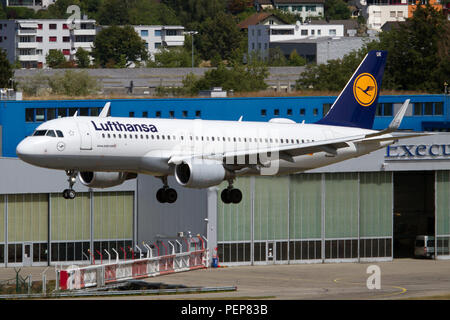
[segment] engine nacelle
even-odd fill
[[[174,174],[177,181],[181,186],[192,188],[206,188],[220,184],[226,177],[227,173],[221,161],[199,159],[194,161],[190,160],[184,161],[180,164],[176,165]]]
[[[126,180],[137,178],[137,174],[133,173],[121,172],[80,172],[78,176],[82,184],[89,187],[96,188],[106,188],[116,186],[122,184]]]

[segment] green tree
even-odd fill
[[[208,60],[218,55],[223,59],[227,59],[231,57],[234,50],[240,48],[242,40],[242,34],[238,28],[232,15],[222,13],[218,13],[213,19],[209,18],[200,25],[199,35],[196,36],[197,44],[196,46],[204,59]]]
[[[0,49],[0,88],[10,87],[10,79],[12,79],[14,75],[14,71],[12,65],[9,63],[6,52],[2,49]]]
[[[306,63],[306,59],[300,56],[295,49],[291,52],[291,53],[289,57],[289,65],[294,66],[304,66]]]
[[[271,66],[287,66],[288,64],[288,62],[285,56],[280,47],[277,47],[273,48],[269,48],[269,55],[268,64]]]
[[[213,20],[215,16],[220,13],[225,13],[226,5],[226,1],[220,0],[162,0],[161,2],[173,9],[180,20],[182,25],[184,25],[187,29],[191,29],[195,30],[198,26],[209,18]]]
[[[422,7],[418,5],[412,17],[402,24],[388,32],[384,32],[379,35],[379,41],[372,41],[359,50],[352,52],[341,59],[328,61],[328,64],[314,65],[308,65],[297,82],[297,88],[302,89],[327,90],[340,91],[344,86],[365,55],[370,50],[388,50],[388,55],[382,85],[383,89],[402,90],[415,90],[431,92],[442,92],[443,83],[449,79],[450,67],[450,23],[441,12],[429,5]]]
[[[91,62],[90,60],[90,56],[89,52],[80,47],[81,48],[78,48],[75,54],[75,61],[77,65],[78,68],[87,68],[89,67]]]
[[[234,15],[235,15],[244,11],[248,10],[248,9],[253,7],[254,1],[252,0],[227,0],[227,7],[228,11]]]
[[[442,11],[435,9],[430,5],[425,6],[417,6],[411,19],[388,32],[380,34],[378,47],[388,51],[388,58],[385,72],[387,76],[383,86],[390,89],[405,90],[418,90],[432,92],[442,92],[443,84],[445,81],[449,82],[450,66],[450,21],[446,19]]]
[[[61,68],[65,64],[66,60],[64,55],[61,50],[59,50],[51,49],[47,55],[46,56],[46,63],[48,67],[53,68]]]
[[[185,87],[185,91],[192,95],[198,94],[199,90],[208,90],[214,87],[221,87],[225,90],[232,90],[236,92],[247,92],[264,90],[268,87],[264,80],[268,75],[268,70],[264,62],[251,56],[249,63],[246,65],[238,64],[234,64],[230,67],[225,66],[222,62],[217,68],[205,72],[204,76],[198,79],[192,76],[185,79],[184,83]]]
[[[149,61],[147,64],[148,67],[170,67],[168,68],[177,67],[191,67],[192,63],[191,52],[186,50],[184,47],[175,47],[171,48],[165,48],[161,49],[155,54],[154,61]],[[197,66],[199,58],[194,61],[194,66]]]
[[[48,78],[48,84],[53,94],[65,95],[74,96],[84,96],[97,93],[100,87],[96,79],[88,75],[87,71],[76,72],[72,70],[67,70],[63,73],[56,74]]]
[[[118,26],[112,26],[105,28],[97,34],[92,52],[92,54],[97,64],[103,67],[107,65],[117,65],[124,61],[125,61],[124,67],[126,67],[133,63],[141,61],[146,61],[148,58],[148,54],[145,43],[135,31],[133,27],[129,26],[120,27]]]
[[[0,19],[6,19],[7,17],[6,12],[4,10],[2,5],[0,5]]]
[[[100,25],[108,26],[111,25],[126,25],[130,23],[130,18],[128,9],[128,5],[127,1],[121,0],[103,0],[102,4],[100,5],[98,14],[97,18]]]
[[[342,0],[326,0],[324,9],[325,11],[325,15],[328,19],[333,20],[350,19],[351,17],[351,11],[346,2]]]
[[[181,23],[174,11],[169,7],[162,3],[158,3],[153,0],[136,0],[132,7],[129,10],[129,20],[130,24],[137,25],[177,25]]]

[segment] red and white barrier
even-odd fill
[[[59,286],[61,290],[70,290],[98,286],[125,280],[144,278],[173,273],[186,271],[208,267],[208,253],[202,244],[202,249],[194,251],[162,256],[117,262],[108,264],[94,265],[79,268],[73,266],[64,270],[58,270],[59,278]]]

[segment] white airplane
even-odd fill
[[[41,167],[64,170],[69,177],[69,189],[62,191],[65,199],[74,199],[76,194],[73,188],[77,174],[82,184],[94,188],[106,188],[121,184],[126,180],[136,178],[139,173],[152,175],[161,179],[164,186],[155,194],[159,202],[174,203],[178,197],[176,191],[167,185],[167,177],[173,174],[180,185],[190,188],[204,188],[217,185],[228,180],[229,186],[221,192],[223,203],[239,203],[242,198],[241,190],[232,187],[235,177],[247,175],[280,175],[306,171],[366,154],[394,143],[398,139],[424,135],[419,133],[402,135],[392,135],[399,126],[409,103],[407,99],[387,129],[380,131],[371,130],[375,114],[380,86],[387,55],[386,51],[371,51],[365,57],[325,117],[314,124],[296,123],[290,119],[276,118],[266,122],[224,121],[108,117],[110,103],[107,103],[98,117],[77,116],[55,119],[41,124],[32,135],[21,141],[16,150],[18,157],[28,163]]]

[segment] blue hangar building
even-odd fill
[[[437,259],[450,259],[450,132],[450,97],[446,95],[389,95],[380,97],[373,129],[385,129],[406,99],[412,102],[399,129],[418,131],[436,131],[436,135],[409,139],[365,156],[300,174],[276,177],[241,177],[234,184],[244,193],[241,204],[224,205],[218,195],[227,184],[205,190],[193,190],[180,187],[171,177],[168,183],[178,191],[178,201],[170,205],[158,203],[154,195],[162,182],[150,176],[142,175],[114,188],[92,190],[76,182],[77,199],[65,200],[60,193],[68,186],[65,172],[32,167],[17,159],[15,152],[16,145],[40,124],[54,118],[72,116],[77,110],[79,116],[96,116],[108,100],[18,101],[0,101],[0,267],[87,264],[92,258],[88,251],[93,252],[96,260],[101,259],[97,253],[138,246],[145,252],[142,241],[162,248],[186,235],[205,235],[211,254],[217,254],[222,265],[242,265],[374,261],[388,261],[398,257],[413,257],[416,236],[430,234]],[[336,96],[317,97],[155,99],[129,99],[111,100],[111,116],[132,117],[227,120],[264,121],[279,117],[307,123],[315,122],[328,112]]]

